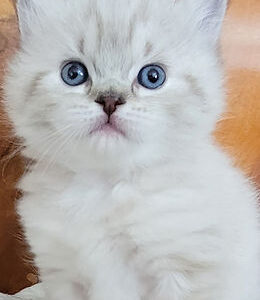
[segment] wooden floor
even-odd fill
[[[232,0],[225,23],[222,41],[225,69],[226,67],[228,105],[227,110],[216,130],[216,138],[225,150],[234,158],[234,162],[260,186],[260,0]],[[4,292],[13,293],[22,288],[36,282],[35,271],[33,267],[23,261],[22,257],[27,257],[26,246],[20,241],[21,235],[14,211],[15,202],[19,194],[14,188],[15,184],[23,172],[24,162],[18,155],[12,158],[11,153],[16,149],[10,137],[10,127],[7,122],[0,102],[0,168],[1,172],[0,183],[0,291]],[[0,82],[5,61],[17,44],[17,28],[14,16],[14,12],[8,0],[1,0],[0,5]]]

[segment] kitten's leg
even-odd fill
[[[141,300],[139,285],[140,284],[136,274],[127,264],[118,249],[112,249],[107,245],[103,245],[90,256],[82,260],[87,262],[85,273],[90,283],[89,296],[89,300]]]
[[[132,280],[129,275],[130,274],[126,274],[122,277],[116,275],[110,272],[109,279],[95,278],[94,283],[90,292],[90,300],[105,300],[109,299],[118,300],[142,300],[136,288],[131,281]]]
[[[155,288],[151,291],[151,294],[144,300],[181,300],[186,299],[186,298],[190,291],[190,283],[189,279],[184,276],[183,274],[176,272],[172,271],[174,272],[166,272],[157,277],[156,280]]]
[[[136,279],[131,272],[123,267],[118,265],[119,266],[114,266],[101,266],[104,268],[100,270],[99,269],[100,273],[94,275],[89,294],[90,296],[90,300],[109,300],[107,299],[116,300],[141,300],[137,286]]]

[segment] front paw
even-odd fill
[[[166,274],[163,276],[159,278],[157,278],[157,282],[156,286],[151,292],[145,300],[179,300],[186,299],[190,292],[191,291],[189,282],[186,277],[181,274],[177,273],[173,273],[171,274]]]
[[[114,293],[111,293],[111,290],[109,294],[101,291],[100,292],[95,294],[95,295],[90,296],[90,300],[126,300],[141,300],[141,297],[137,296],[139,295],[134,295],[128,292],[123,293],[117,292],[119,291],[114,291]]]

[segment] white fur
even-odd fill
[[[211,135],[223,108],[222,76],[216,52],[217,41],[227,1],[217,0],[175,0],[97,0],[57,1],[20,0],[18,8],[22,35],[21,49],[12,63],[6,86],[6,105],[18,135],[24,138],[25,154],[36,161],[18,185],[25,192],[18,208],[45,289],[46,299],[57,300],[259,300],[259,214],[255,190],[218,148]],[[128,102],[119,107],[113,115],[113,121],[124,131],[126,136],[99,134],[90,135],[91,130],[105,122],[105,114],[95,100],[98,94],[112,89],[125,94]],[[92,82],[78,87],[67,87],[60,77],[60,69],[63,62],[70,59],[80,60],[88,67]],[[148,63],[158,63],[166,69],[167,81],[161,89],[150,91],[138,85],[136,78],[140,69]]]

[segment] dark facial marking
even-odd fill
[[[83,55],[85,55],[84,48],[85,50],[84,46],[85,42],[84,38],[81,38],[79,43],[79,47],[77,48],[79,48],[79,52]]]
[[[153,51],[153,47],[151,43],[149,42],[147,42],[145,46],[145,57],[146,57]]]
[[[200,97],[204,98],[204,95],[201,88],[200,88],[196,79],[196,78],[191,75],[186,75],[186,78],[189,83],[194,94]]]

